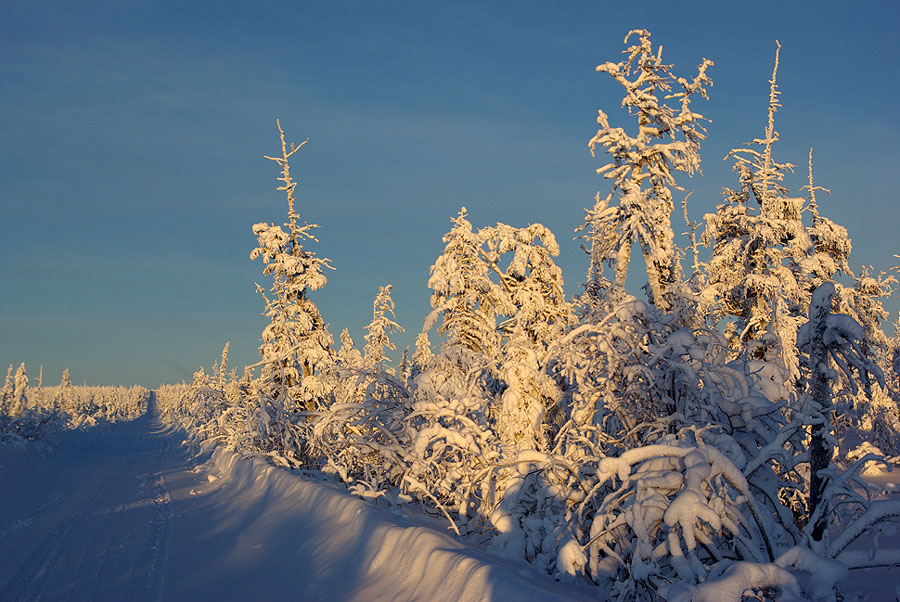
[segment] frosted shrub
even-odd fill
[[[303,427],[311,447],[311,455],[317,459],[323,471],[334,473],[349,484],[362,482],[371,490],[387,489],[399,481],[404,468],[403,451],[406,447],[403,430],[403,418],[408,412],[409,401],[404,383],[385,370],[368,374],[358,374],[354,377],[368,382],[359,401],[344,401],[339,398],[326,409],[316,413],[314,419]]]
[[[566,477],[570,476],[573,469],[547,455],[529,451],[520,451],[515,458],[487,471],[483,478],[495,484],[488,491],[495,494],[484,507],[491,526],[496,532],[490,543],[490,549],[510,558],[523,558],[545,572],[571,576],[584,573],[585,557],[579,546],[575,556],[560,559],[560,551],[571,543],[575,543],[567,521]]]
[[[69,386],[45,387],[40,393],[39,405],[48,411],[54,409],[57,414],[67,417],[70,426],[91,426],[99,422],[114,422],[133,419],[146,414],[150,393],[145,387],[107,387],[73,386],[70,382]]]
[[[627,297],[601,316],[598,310],[553,346],[548,361],[554,371],[564,382],[571,398],[568,402],[568,419],[561,429],[556,448],[565,456],[576,460],[583,452],[593,457],[598,449],[607,452],[642,445],[650,437],[665,430],[664,418],[674,412],[657,380],[657,375],[649,365],[653,360],[653,348],[664,345],[669,332],[673,330],[670,318],[660,314],[643,301]]]
[[[588,573],[616,599],[653,600],[656,589],[661,585],[678,580],[696,583],[738,560],[763,562],[772,560],[772,548],[754,497],[740,470],[716,448],[669,438],[659,443],[630,450],[614,458],[600,460],[591,494],[577,507],[576,514],[590,520],[587,549],[589,554]]]
[[[866,442],[870,442],[887,456],[900,456],[900,409],[896,400],[890,396],[889,392],[876,386],[872,393],[871,400],[867,405],[865,412],[860,421],[860,427]]]
[[[404,469],[402,451],[408,446],[403,439],[403,424],[412,402],[406,384],[389,364],[384,351],[396,349],[388,335],[402,328],[391,319],[395,313],[389,285],[381,287],[373,303],[373,319],[367,327],[365,354],[358,352],[345,328],[341,336],[342,346],[336,355],[331,382],[335,383],[332,404],[310,416],[310,421],[303,426],[313,455],[323,471],[334,473],[349,484],[362,483],[370,490],[386,489],[398,482]]]
[[[189,385],[166,385],[159,388],[157,394],[158,406],[166,420],[183,428],[200,440],[209,440],[228,448],[251,454],[271,453],[273,449],[264,433],[260,415],[259,392],[253,390],[246,380],[236,383],[230,383],[224,392],[210,387]],[[284,466],[292,465],[283,449],[272,454],[273,461]]]
[[[400,485],[410,493],[434,503],[446,513],[456,510],[462,517],[467,516],[470,504],[474,502],[473,491],[483,499],[488,495],[480,489],[490,486],[488,482],[478,483],[475,477],[479,470],[491,465],[499,459],[499,442],[491,427],[489,419],[489,398],[486,393],[485,372],[473,353],[464,347],[458,346],[446,350],[432,359],[427,367],[416,377],[411,413],[405,418],[404,435],[410,444],[406,452],[408,468]]]

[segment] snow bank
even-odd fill
[[[281,550],[286,570],[293,574],[289,582],[300,582],[305,591],[295,591],[288,595],[307,600],[441,600],[456,601],[492,600],[539,601],[593,599],[590,592],[555,582],[525,565],[494,560],[483,551],[474,549],[430,528],[412,524],[409,519],[350,495],[344,489],[305,479],[258,458],[246,457],[218,447],[204,468],[217,477],[212,486],[220,490],[212,497],[220,501],[214,512],[228,518],[234,508],[242,508],[247,519],[239,528],[240,545],[232,540],[233,550],[227,553],[224,564],[247,564],[248,551],[275,547]],[[231,597],[249,585],[244,581],[231,586],[219,576],[211,579]],[[208,595],[210,591],[195,572],[193,583]],[[250,591],[251,595],[267,591],[265,585]],[[305,577],[296,580],[297,572]]]

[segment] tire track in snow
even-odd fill
[[[112,478],[109,474],[94,491],[87,501],[83,502],[63,523],[45,536],[37,547],[26,559],[21,568],[0,593],[0,600],[41,600],[43,578],[50,575],[54,567],[61,563],[68,549],[67,545],[70,533],[79,526],[81,519],[89,514],[95,501]]]
[[[19,518],[0,526],[0,542],[13,534],[19,530],[31,526],[40,515],[45,512],[48,508],[62,500],[62,495],[58,493],[52,496],[40,504],[31,512]]]
[[[6,573],[0,573],[0,600],[96,600],[159,601],[165,599],[173,534],[174,505],[167,481],[168,474],[185,469],[186,456],[175,445],[172,433],[165,428],[151,409],[145,416],[134,421],[80,434],[75,445],[44,459],[25,458],[17,475],[41,475],[36,481],[30,478],[19,481],[16,505],[6,507],[7,516],[0,515],[0,557],[6,565]],[[13,508],[30,508],[11,516]]]
[[[166,444],[161,446],[158,458],[158,471],[155,476],[152,499],[153,511],[153,516],[148,537],[148,548],[151,554],[151,559],[147,579],[147,586],[148,600],[160,601],[164,599],[165,581],[171,544],[171,531],[174,514],[172,507],[172,500],[169,492],[166,487],[165,478],[161,470],[164,456],[171,451],[171,446]],[[158,428],[160,426],[157,419],[153,421]]]

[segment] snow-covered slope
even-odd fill
[[[558,584],[527,567],[496,560],[441,533],[324,483],[310,481],[257,460],[221,450],[193,453],[183,442],[183,433],[163,427],[152,405],[150,413],[140,419],[81,432],[61,433],[51,448],[41,444],[0,447],[0,599],[7,600],[535,600],[590,599],[590,593]]]

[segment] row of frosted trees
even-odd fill
[[[227,374],[227,347],[214,374],[197,373],[194,385],[160,390],[163,410],[213,439],[243,451],[267,455],[279,465],[334,474],[360,495],[418,502],[444,515],[458,537],[476,534],[496,552],[525,559],[561,579],[580,579],[596,585],[601,599],[739,600],[742,593],[831,599],[849,569],[900,564],[900,550],[855,551],[861,540],[900,513],[897,503],[871,499],[860,472],[898,451],[898,346],[880,328],[887,315],[881,304],[896,284],[893,277],[850,270],[847,230],[820,214],[811,158],[805,196],[791,196],[783,178],[794,166],[776,161],[777,52],[763,137],[731,152],[738,183],[701,225],[688,219],[690,244],[679,249],[672,224],[678,174],[692,175],[699,169],[704,120],[691,103],[708,95],[710,60],[703,60],[693,77],[677,77],[643,29],[628,33],[623,60],[598,67],[624,90],[622,105],[636,125],[617,128],[602,110],[589,149],[609,159],[598,171],[611,185],[587,212],[582,231],[590,264],[583,295],[566,300],[555,237],[543,225],[472,227],[464,207],[454,219],[429,278],[432,309],[413,349],[395,366],[386,358],[396,331],[390,285],[379,289],[361,351],[343,330],[338,348],[309,293],[325,285],[329,262],[309,249],[315,226],[300,221],[289,160],[300,147],[286,144],[281,125],[280,188],[288,197],[288,228],[262,223],[252,228],[259,241],[250,258],[261,259],[273,285],[262,292],[269,324],[262,334],[261,361],[238,378]],[[634,249],[639,250],[646,272],[646,302],[625,289]]]
[[[14,372],[10,364],[3,386],[0,390],[0,442],[6,443],[40,438],[52,431],[95,426],[100,422],[113,422],[137,418],[146,412],[150,396],[150,391],[143,387],[109,387],[73,386],[68,368],[63,371],[59,386],[43,386],[43,366],[39,372],[36,385],[30,385],[24,361]]]

